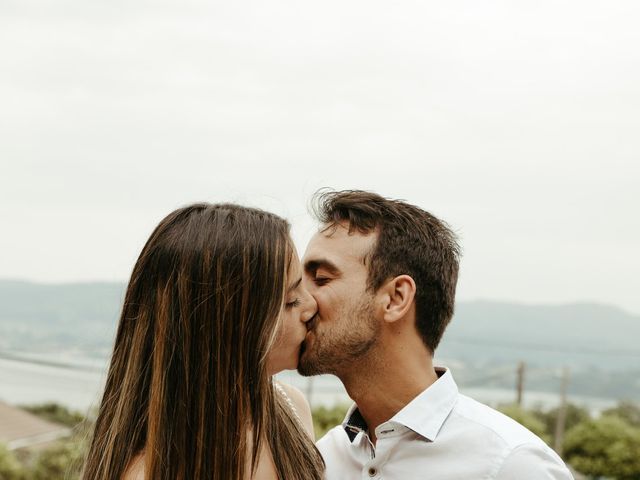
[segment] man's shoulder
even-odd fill
[[[506,449],[510,450],[524,444],[538,446],[542,448],[548,448],[541,439],[518,422],[498,411],[484,404],[464,395],[460,395],[449,421],[459,427],[468,434],[472,432],[483,437],[488,441],[498,442]]]
[[[466,441],[473,441],[471,437],[476,436],[476,441],[482,441],[487,451],[493,450],[496,456],[501,459],[496,478],[538,478],[571,479],[572,477],[561,458],[539,437],[519,423],[498,411],[486,405],[461,394],[452,415],[451,422],[456,426],[455,430],[465,434]]]

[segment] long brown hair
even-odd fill
[[[260,449],[266,439],[271,449],[280,479],[302,478],[321,479],[323,463],[319,453],[280,395],[275,392],[266,368],[266,356],[275,338],[279,314],[284,302],[288,267],[292,252],[288,223],[280,217],[260,210],[229,204],[195,204],[172,212],[156,227],[137,260],[127,289],[104,393],[82,478],[86,480],[119,480],[135,456],[144,451],[145,477],[154,480],[244,480],[256,466]]]

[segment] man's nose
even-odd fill
[[[317,304],[314,298],[309,292],[305,292],[304,299],[304,308],[302,318],[303,322],[307,322],[313,318],[317,312]]]

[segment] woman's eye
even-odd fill
[[[300,301],[297,297],[296,299],[290,302],[287,302],[286,305],[287,308],[294,308],[299,306],[300,305]]]

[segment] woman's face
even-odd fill
[[[287,369],[296,369],[298,364],[301,345],[305,338],[307,332],[306,323],[313,318],[317,311],[317,306],[315,300],[304,287],[302,283],[302,270],[298,255],[294,248],[288,273],[288,283],[286,287],[285,302],[280,314],[275,341],[267,358],[268,369],[271,375]]]

